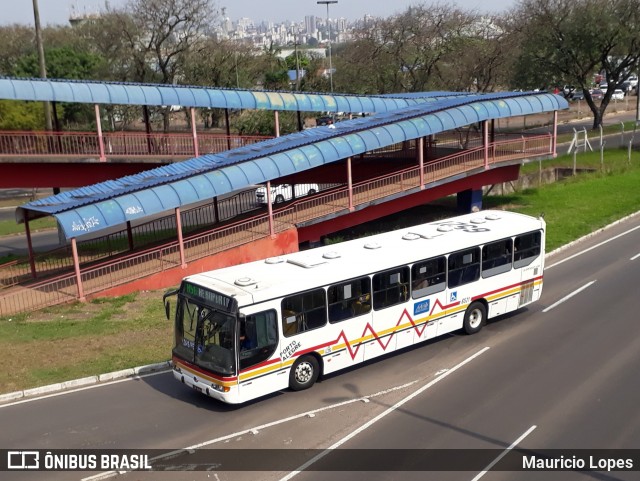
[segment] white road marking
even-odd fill
[[[240,436],[288,422],[294,420],[306,417],[313,417],[316,413],[359,402],[384,395],[399,390],[409,387],[418,382],[417,380],[397,386],[363,397],[352,399],[295,415],[241,431],[216,438],[195,445],[172,451],[152,458],[148,461],[156,461],[160,459],[173,457],[183,453],[235,438]],[[117,476],[119,472],[113,471],[103,472],[83,479],[80,481],[97,481]]]
[[[577,253],[564,259],[553,264],[548,266],[545,266],[545,270],[547,270],[568,261],[572,259],[604,245],[612,241],[629,234],[636,230],[640,229],[640,225],[633,228],[593,246]]]
[[[630,258],[631,261],[635,260],[639,258],[640,258],[640,253]]]
[[[319,454],[302,465],[295,471],[293,471],[279,481],[288,481],[307,468],[321,459],[328,454],[367,429],[380,420],[393,412],[406,403],[419,395],[446,377],[453,373],[491,348],[486,347],[458,364],[446,372],[442,374],[401,400],[389,408],[343,438]]]
[[[473,481],[477,481],[481,478],[488,472],[490,471],[492,467],[500,461],[505,455],[522,441],[526,437],[534,430],[538,427],[533,425],[507,448],[493,461],[482,471],[471,480]]]
[[[547,312],[568,300],[578,294],[592,285],[597,281],[595,280],[588,283],[582,287],[571,293],[550,306],[541,311],[544,313]]]

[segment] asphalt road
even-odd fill
[[[0,449],[175,449],[196,446],[215,449],[325,449],[331,446],[352,449],[379,449],[381,459],[392,449],[458,449],[459,469],[453,472],[378,471],[366,473],[366,479],[477,480],[483,468],[466,466],[465,457],[479,449],[505,450],[512,445],[533,450],[558,449],[640,448],[640,389],[636,378],[640,361],[640,325],[637,321],[640,262],[640,215],[548,259],[542,300],[524,310],[489,323],[478,335],[453,334],[322,380],[310,390],[297,393],[285,391],[242,406],[226,406],[185,388],[166,373],[0,407]],[[279,472],[138,472],[120,475],[124,480],[229,480],[282,479],[297,468],[291,457],[278,462]],[[482,475],[482,481],[525,480],[637,480],[638,472],[581,472],[490,472]],[[2,479],[44,480],[93,478],[97,473],[3,473]],[[311,471],[298,474],[294,479],[363,479],[364,473]],[[410,451],[398,451],[393,470],[407,469],[417,462]],[[190,457],[173,462],[188,465]],[[246,467],[257,468],[250,458]]]

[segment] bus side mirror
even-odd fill
[[[177,294],[178,293],[178,289],[174,289],[167,292],[163,295],[163,301],[165,308],[165,313],[168,320],[170,320],[170,313],[171,307],[168,298]]]

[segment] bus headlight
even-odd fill
[[[211,383],[211,387],[215,390],[219,392],[224,393],[229,392],[230,388],[225,386],[220,385],[213,383]]]

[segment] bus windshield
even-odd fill
[[[174,353],[179,356],[211,372],[226,376],[235,375],[236,367],[235,343],[236,317],[220,310],[209,306],[202,302],[194,300],[186,296],[179,296],[178,309],[177,307]]]

